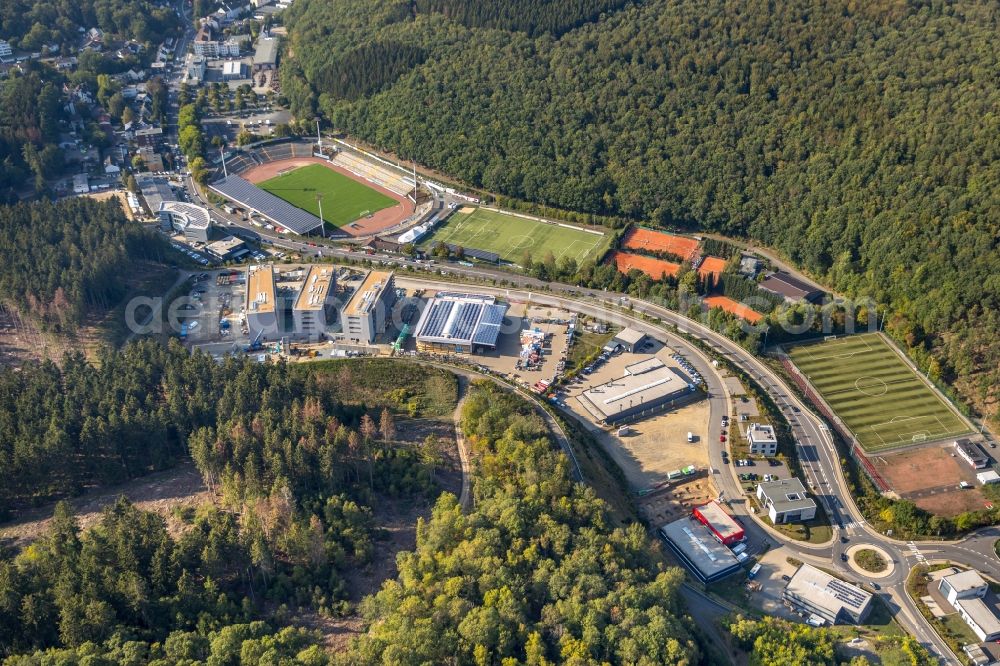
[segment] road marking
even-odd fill
[[[927,564],[927,560],[918,547],[914,541],[909,541],[908,545],[912,555],[914,557],[922,564]]]

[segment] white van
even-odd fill
[[[688,432],[687,435],[687,442],[692,444],[695,440],[695,436],[693,432]]]

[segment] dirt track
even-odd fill
[[[311,164],[320,164],[396,201],[397,205],[376,212],[365,218],[360,219],[341,227],[340,231],[355,237],[374,234],[397,225],[414,212],[414,204],[408,199],[374,183],[368,181],[343,168],[337,166],[323,159],[314,157],[295,157],[266,163],[253,167],[240,175],[254,185],[278,176],[283,171]]]

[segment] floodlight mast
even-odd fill
[[[315,195],[318,206],[321,225],[321,234],[324,239],[325,237],[325,223],[323,219],[322,205],[323,193],[319,192]]]

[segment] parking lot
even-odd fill
[[[244,287],[245,281],[242,271],[207,271],[195,276],[190,291],[171,305],[171,309],[183,327],[182,340],[196,345],[207,342],[223,342],[229,347],[235,344],[241,346],[247,344],[246,335],[240,330],[240,313],[244,305]]]

